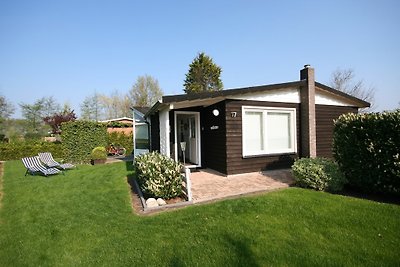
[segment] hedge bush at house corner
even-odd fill
[[[140,155],[135,158],[135,168],[138,182],[140,187],[144,194],[150,197],[160,197],[166,199],[168,199],[182,195],[182,177],[180,172],[182,168],[182,165],[168,157],[156,152],[151,152],[151,153]]]
[[[69,161],[77,163],[89,163],[91,159],[91,153],[94,148],[99,146],[104,147],[107,145],[107,130],[105,124],[89,121],[70,121],[62,124],[62,135],[63,153],[65,158]]]
[[[346,176],[351,186],[365,192],[400,194],[400,108],[392,112],[375,113],[365,114],[346,114],[342,115],[335,121],[333,147],[334,156],[340,167]]]
[[[344,176],[339,169],[339,166],[333,161],[328,159],[322,158],[302,158],[295,161],[292,167],[292,171],[297,185],[301,187],[315,189],[313,190],[324,191],[337,192],[342,190],[346,180]]]

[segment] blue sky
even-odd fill
[[[16,105],[21,102],[30,103],[44,96],[54,96],[60,104],[67,102],[79,113],[79,106],[85,97],[97,92],[107,94],[117,90],[121,93],[127,92],[135,82],[139,75],[149,74],[158,79],[165,94],[183,94],[183,81],[189,65],[198,52],[205,52],[223,69],[222,78],[225,89],[298,80],[300,70],[304,64],[310,64],[316,69],[316,81],[328,84],[333,71],[339,68],[353,68],[357,78],[376,88],[376,99],[377,111],[400,107],[400,0],[356,1],[144,1],[35,1],[1,0],[0,8],[0,93]]]

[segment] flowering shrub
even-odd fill
[[[156,152],[152,152],[150,153],[141,155],[136,157],[134,162],[135,166],[137,180],[142,191],[145,195],[153,197],[160,197],[165,199],[169,199],[178,196],[182,195],[182,178],[181,173],[182,165],[168,157]]]
[[[323,158],[303,158],[296,161],[295,162],[292,167],[292,171],[297,185],[301,187],[310,188],[320,191],[327,191],[336,192],[342,190],[343,186],[346,182],[345,176],[341,173],[337,164],[331,160]]]
[[[400,108],[392,112],[373,113],[361,114],[345,114],[340,116],[335,122],[334,130],[333,147],[334,156],[344,174],[352,187],[364,192],[387,193],[400,195]]]

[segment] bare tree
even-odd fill
[[[146,106],[150,106],[160,99],[162,98],[163,92],[159,85],[158,80],[149,75],[138,76],[136,83],[132,87],[128,94],[134,106],[138,106],[142,107]]]
[[[101,120],[102,116],[102,107],[100,101],[100,96],[96,91],[93,95],[86,97],[80,107],[81,109],[81,118],[85,120],[92,120],[96,121]]]
[[[371,104],[370,108],[365,110],[372,111],[375,107],[375,88],[371,86],[366,86],[363,80],[355,80],[355,74],[353,69],[341,69],[339,68],[333,72],[331,78],[330,86],[335,89],[343,92],[363,100]]]
[[[0,121],[5,120],[3,119],[8,119],[14,112],[15,108],[14,107],[5,97],[0,95]]]
[[[120,111],[121,117],[132,117],[132,109],[131,111],[132,106],[133,106],[130,98],[128,94],[126,94],[120,98]]]

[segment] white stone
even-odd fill
[[[162,198],[158,198],[157,201],[157,202],[159,206],[163,206],[167,204]]]
[[[159,205],[156,199],[152,198],[150,198],[146,200],[146,203],[147,207],[158,207]]]

